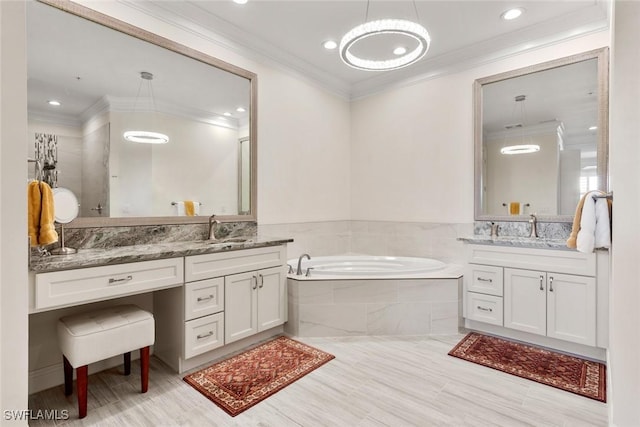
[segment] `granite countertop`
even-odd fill
[[[477,244],[492,245],[535,248],[569,250],[574,251],[576,250],[566,247],[566,239],[556,239],[536,238],[513,236],[501,236],[493,238],[487,235],[474,235],[467,237],[460,237],[457,239],[468,243]]]
[[[36,272],[43,272],[100,266],[178,257],[215,253],[246,249],[281,245],[294,240],[290,238],[277,238],[255,235],[216,240],[212,242],[207,240],[125,246],[102,249],[79,249],[76,254],[62,255],[32,256],[30,260],[30,270]]]

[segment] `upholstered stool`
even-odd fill
[[[84,418],[87,413],[87,388],[88,364],[124,353],[125,375],[130,375],[131,351],[140,349],[141,379],[141,389],[143,394],[148,390],[149,348],[154,342],[154,334],[155,330],[153,315],[134,305],[121,305],[68,316],[59,319],[57,327],[59,344],[63,354],[65,385],[65,395],[72,395],[73,368],[76,368],[79,417]]]

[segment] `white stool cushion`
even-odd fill
[[[59,319],[57,327],[59,344],[63,354],[74,368],[82,366],[154,344],[155,329],[153,315],[134,305],[121,305],[68,316]]]

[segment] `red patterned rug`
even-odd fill
[[[229,414],[235,416],[275,393],[331,360],[334,356],[286,337],[282,336],[254,348],[184,377],[185,381]]]
[[[470,333],[450,351],[449,355],[544,384],[606,403],[606,368],[604,364],[575,357],[524,344],[509,341],[476,333]]]

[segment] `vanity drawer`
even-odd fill
[[[182,258],[165,259],[140,262],[35,274],[35,308],[38,309],[79,304],[130,295],[179,285],[183,283],[184,264]]]
[[[466,315],[467,319],[488,323],[500,326],[503,326],[503,298],[490,295],[480,294],[472,292],[466,292]]]
[[[184,300],[185,304],[185,320],[189,320],[220,312],[224,310],[224,278],[209,279],[196,282],[187,283],[184,288],[185,296]]]
[[[503,296],[503,268],[501,267],[482,265],[474,264],[470,264],[466,275],[468,279],[467,284],[467,291],[499,296]]]
[[[286,264],[286,253],[284,245],[242,250],[237,250],[208,254],[189,256],[185,258],[185,281],[190,282],[244,272],[262,269]]]
[[[184,357],[187,359],[212,350],[224,345],[224,312],[215,314],[185,322],[185,342]]]

